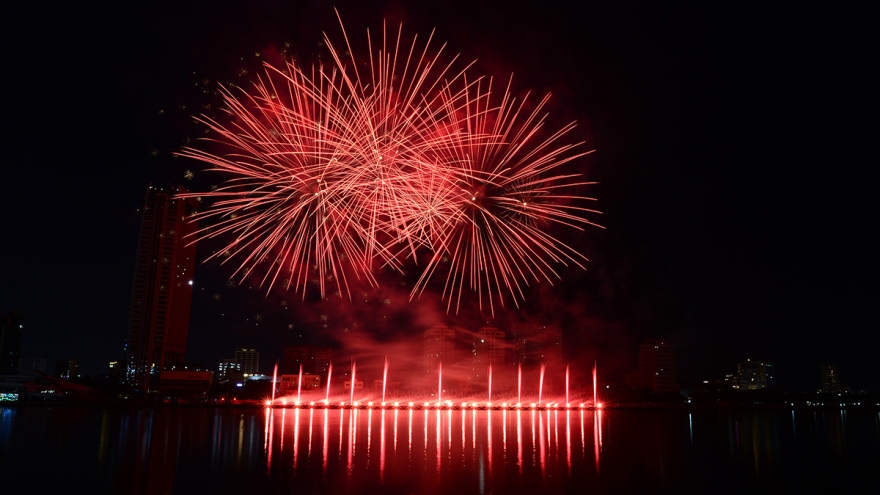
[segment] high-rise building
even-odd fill
[[[838,369],[837,365],[823,365],[821,368],[821,393],[840,393],[840,382]]]
[[[130,309],[128,338],[126,344],[126,382],[134,386],[143,394],[152,388],[160,370],[184,361],[189,324],[195,257],[195,238],[189,235],[195,232],[196,223],[187,218],[195,212],[197,203],[191,199],[179,199],[174,196],[186,190],[181,189],[165,190],[151,186],[147,191],[143,204]]]
[[[436,324],[423,333],[423,364],[425,373],[436,372],[439,364],[444,362],[450,364],[455,362],[455,339],[456,333],[454,329],[446,325],[440,324]]]
[[[326,346],[318,346],[315,352],[315,373],[320,376],[327,376],[332,358],[331,348]]]
[[[241,377],[241,364],[234,359],[223,359],[219,364],[217,378],[218,381],[224,381],[231,378],[232,376],[237,374],[240,379]]]
[[[776,389],[775,370],[774,365],[758,360],[753,360],[750,359],[737,365],[737,388],[740,390],[749,390],[772,389]]]
[[[282,359],[280,368],[280,372],[286,374],[298,374],[300,365],[302,365],[303,373],[311,374],[326,377],[332,356],[331,349],[325,346],[305,345],[295,345],[293,346],[287,346],[282,349]]]
[[[55,373],[55,377],[62,378],[68,380],[79,378],[79,373],[78,364],[76,359],[58,359],[56,362]]]
[[[562,363],[562,336],[561,329],[554,325],[528,325],[516,329],[514,333],[515,361],[525,370],[539,369],[540,365],[546,363]]]
[[[23,329],[23,316],[21,312],[13,310],[0,315],[0,374],[14,374],[18,371]]]
[[[234,355],[234,361],[240,365],[240,370],[246,377],[259,373],[259,353],[256,349],[250,348],[236,348]]]
[[[487,382],[488,372],[491,365],[495,378],[503,374],[503,369],[506,362],[506,355],[508,347],[505,332],[496,327],[486,326],[479,329],[474,336],[473,349],[473,356],[472,385],[480,387]]]
[[[108,364],[108,371],[107,375],[109,380],[110,380],[114,383],[120,383],[124,376],[123,377],[124,370],[119,361],[110,361]]]
[[[496,327],[485,326],[479,329],[475,335],[474,348],[474,362],[475,370],[482,370],[487,369],[489,365],[497,368],[505,365],[505,355],[507,347],[506,337],[506,333]]]
[[[630,385],[649,390],[655,394],[679,393],[677,381],[676,362],[673,346],[663,339],[647,339],[640,346],[638,369],[625,377],[625,381]]]

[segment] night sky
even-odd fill
[[[564,327],[570,359],[595,359],[613,381],[636,365],[637,345],[646,337],[668,338],[676,347],[681,383],[722,377],[747,357],[775,363],[783,390],[815,390],[821,364],[839,364],[843,387],[880,391],[877,352],[877,211],[870,171],[879,162],[867,149],[877,130],[876,86],[871,76],[877,60],[867,14],[846,6],[768,5],[763,2],[666,4],[621,2],[585,3],[576,9],[536,2],[413,2],[310,2],[146,2],[137,7],[124,2],[112,7],[75,3],[49,11],[19,4],[5,7],[5,112],[0,255],[0,310],[21,309],[26,319],[22,356],[47,358],[51,373],[56,358],[77,357],[85,374],[103,374],[108,361],[122,358],[141,203],[147,186],[181,184],[195,191],[220,182],[195,161],[174,158],[172,152],[202,136],[190,116],[215,112],[217,82],[247,85],[263,61],[277,61],[284,52],[306,63],[327,55],[321,32],[342,41],[333,6],[337,6],[352,40],[363,42],[365,30],[404,24],[404,36],[431,33],[464,61],[477,60],[477,71],[504,79],[513,73],[515,90],[554,95],[548,108],[554,125],[578,121],[573,137],[596,152],[576,162],[577,171],[599,183],[583,192],[597,198],[603,227],[566,237],[591,259],[586,271],[564,268],[562,283],[535,288],[521,310],[509,309],[491,319],[475,310],[448,317],[430,294],[415,303],[406,302],[407,287],[368,289],[365,302],[318,301],[244,285],[228,286],[229,268],[210,263],[198,265],[188,357],[213,367],[238,345],[259,347],[265,365],[278,357],[281,344],[312,343],[366,342],[389,349],[437,320],[475,325],[556,318]],[[211,251],[207,243],[198,247],[201,260]]]

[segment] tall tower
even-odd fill
[[[647,339],[640,346],[638,370],[629,378],[631,382],[634,378],[637,385],[656,394],[675,393],[679,392],[677,381],[676,364],[673,346],[663,339]]]
[[[240,364],[240,370],[246,377],[252,375],[259,373],[259,351],[252,348],[235,348],[234,358],[236,363]]]
[[[541,364],[557,364],[562,363],[562,335],[560,327],[553,325],[541,325],[526,325],[516,329],[514,333],[515,349],[515,362],[522,365],[523,370],[535,370],[540,368]]]
[[[820,391],[823,393],[840,393],[840,379],[837,365],[823,365],[821,368],[821,387]]]
[[[79,369],[76,359],[58,359],[56,362],[55,375],[56,377],[68,380],[79,378]]]
[[[496,379],[502,376],[506,362],[507,345],[505,332],[496,327],[490,326],[484,326],[477,331],[474,337],[472,353],[473,353],[472,385],[481,389],[484,385],[488,385],[487,380],[489,366],[493,368]]]
[[[155,377],[165,367],[184,361],[189,323],[195,262],[195,238],[188,236],[196,231],[196,223],[186,219],[197,210],[195,200],[174,198],[175,194],[186,191],[181,188],[165,190],[151,186],[147,191],[143,205],[130,308],[127,353],[126,382],[136,387],[140,393],[146,393],[151,387],[151,377]]]
[[[423,333],[423,365],[426,373],[436,372],[439,364],[444,362],[448,365],[455,362],[455,329],[442,324],[436,324]]]
[[[326,377],[328,373],[332,354],[331,348],[326,346],[304,345],[285,346],[282,350],[282,356],[280,369],[282,373],[291,374],[298,373],[299,367],[303,366],[303,372]]]
[[[487,326],[479,329],[476,334],[474,345],[474,362],[475,370],[482,374],[490,364],[497,368],[505,365],[506,339],[506,335],[504,331],[495,327]]]

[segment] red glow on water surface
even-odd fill
[[[385,479],[387,472],[412,463],[414,456],[428,462],[431,471],[441,475],[451,466],[469,462],[480,462],[490,477],[499,469],[516,464],[517,471],[522,472],[530,466],[544,474],[550,473],[552,466],[561,463],[569,472],[577,466],[594,465],[598,473],[604,439],[602,412],[581,410],[580,435],[574,433],[579,427],[571,420],[572,410],[560,415],[558,410],[532,410],[528,414],[520,410],[480,411],[474,409],[457,414],[450,410],[423,410],[423,415],[414,415],[411,408],[406,416],[401,417],[398,410],[362,411],[358,409],[341,410],[338,418],[326,409],[318,413],[311,409],[306,418],[305,411],[267,408],[264,431],[266,437],[264,447],[269,471],[274,471],[282,461],[292,473],[318,463],[325,474],[335,465],[345,466],[347,470],[369,467],[378,471],[379,480]],[[409,440],[398,450],[397,434],[405,434]],[[413,430],[422,430],[422,440],[413,442]],[[338,431],[330,428],[334,421],[340,422]],[[586,447],[591,434],[593,449]],[[590,424],[584,421],[587,414],[592,416]],[[337,445],[335,455],[330,445]]]

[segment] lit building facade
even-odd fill
[[[56,362],[55,373],[55,377],[69,380],[78,378],[79,376],[78,364],[76,359],[58,359]]]
[[[246,377],[260,373],[259,372],[259,353],[256,349],[248,348],[236,348],[234,355],[234,361],[240,365],[240,370]]]
[[[838,393],[841,391],[840,384],[840,379],[837,365],[823,365],[821,368],[821,387],[820,391],[823,393]]]
[[[763,361],[750,359],[737,365],[737,388],[740,390],[749,390],[772,389],[776,389],[776,377],[774,365]]]
[[[228,379],[232,379],[234,377],[241,378],[242,374],[241,369],[242,369],[241,364],[234,359],[222,359],[218,366],[217,381],[224,381]]]
[[[134,386],[139,394],[147,393],[160,370],[184,361],[188,333],[195,262],[195,238],[189,235],[195,233],[196,223],[188,219],[195,211],[197,203],[191,199],[185,200],[174,197],[184,189],[164,190],[150,186],[144,199],[136,259],[129,319],[129,331],[126,346],[126,382]]]

